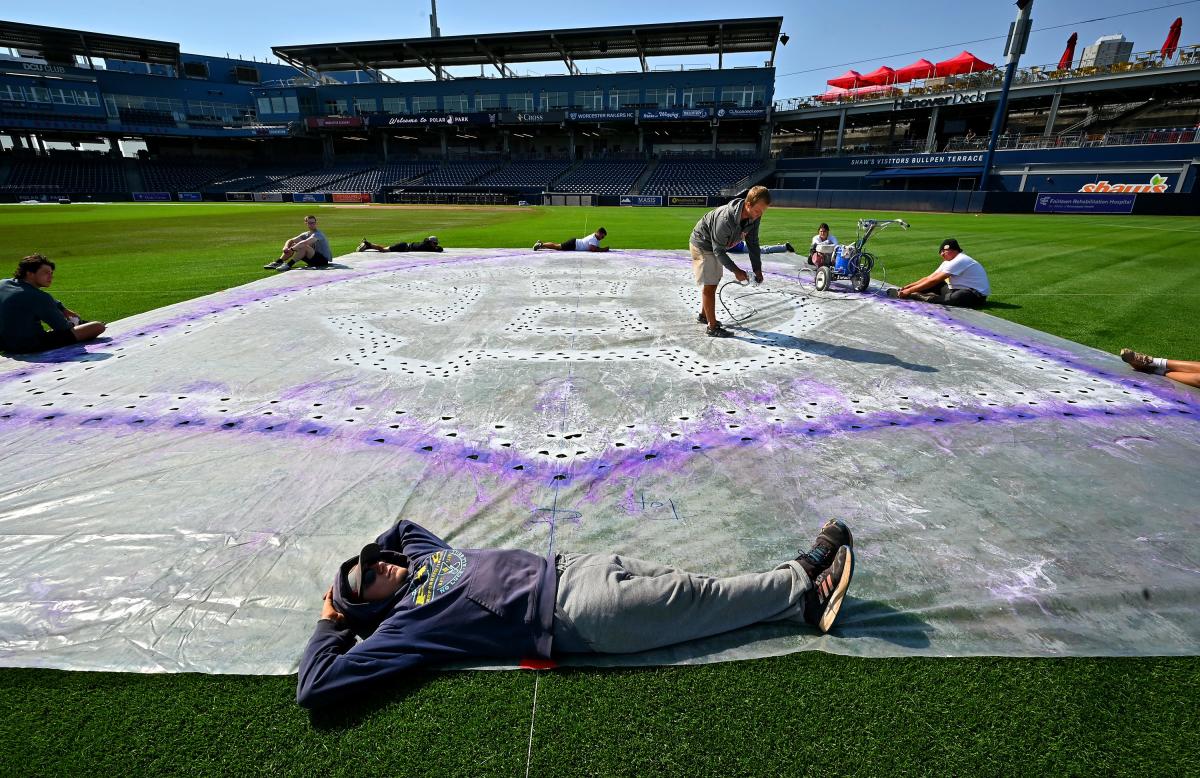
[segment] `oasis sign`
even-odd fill
[[[1154,174],[1148,184],[1111,184],[1107,181],[1101,181],[1085,185],[1078,190],[1081,193],[1165,193],[1168,189],[1168,178],[1159,174]]]
[[[904,97],[897,98],[893,103],[892,110],[918,109],[946,105],[961,105],[986,102],[988,92],[980,90],[974,93],[961,92],[933,97],[918,97],[914,98]]]

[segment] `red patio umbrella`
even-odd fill
[[[880,66],[879,68],[867,74],[861,76],[860,83],[866,85],[884,85],[893,83],[895,80],[895,70],[887,66]]]
[[[844,88],[831,86],[825,93],[816,96],[816,100],[824,102],[833,102],[846,95],[851,90]]]
[[[862,77],[860,73],[854,70],[848,70],[846,73],[833,79],[827,80],[827,84],[831,86],[846,89],[852,88],[856,86],[860,83]]]
[[[1058,70],[1064,70],[1070,67],[1073,60],[1077,41],[1077,33],[1073,32],[1068,40],[1063,54],[1057,66]]]
[[[1176,52],[1181,35],[1182,21],[1181,16],[1172,23],[1166,40],[1161,50],[1161,54],[1164,59],[1172,57]]]
[[[994,69],[994,66],[981,60],[969,52],[963,51],[956,57],[936,63],[936,76],[942,76],[966,74]]]
[[[906,83],[918,79],[925,79],[933,76],[935,72],[935,64],[923,58],[911,64],[895,70],[895,79],[896,83]]]

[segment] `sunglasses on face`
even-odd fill
[[[364,570],[360,571],[360,580],[359,595],[361,596],[369,589],[378,578],[378,574],[374,563]]]

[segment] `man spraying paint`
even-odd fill
[[[702,307],[696,321],[707,324],[707,335],[711,337],[729,337],[733,334],[721,325],[715,315],[716,291],[724,269],[732,271],[739,282],[747,282],[748,276],[729,256],[729,250],[744,240],[756,282],[761,283],[763,279],[759,241],[760,220],[772,201],[767,187],[755,186],[749,190],[744,199],[739,198],[704,215],[694,227],[689,243],[695,280],[702,288]]]
[[[852,533],[841,520],[825,523],[811,550],[766,572],[717,579],[615,554],[562,553],[549,558],[520,550],[456,549],[420,525],[403,520],[341,565],[323,601],[321,616],[300,662],[296,702],[310,708],[334,702],[387,678],[424,665],[475,657],[542,658],[571,653],[632,653],[714,635],[760,622],[787,621],[807,623],[826,633],[836,620],[853,573]]]

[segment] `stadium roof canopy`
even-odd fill
[[[79,55],[91,58],[102,58],[180,66],[180,49],[177,43],[18,23],[0,20],[0,47],[38,52],[48,63],[75,65],[74,55]]]
[[[563,60],[572,74],[579,74],[575,61],[591,59],[638,58],[646,72],[648,57],[717,54],[721,67],[724,54],[770,52],[772,66],[783,17],[754,18],[568,29],[287,46],[272,47],[276,56],[298,68],[311,71],[382,70],[425,66],[441,79],[444,68],[456,66],[492,65],[503,75],[512,76],[510,64]]]

